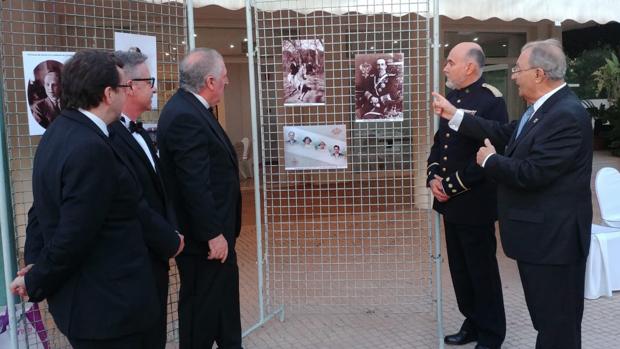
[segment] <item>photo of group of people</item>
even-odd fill
[[[73,52],[37,52],[25,51],[22,53],[24,66],[24,80],[28,106],[29,130],[29,135],[40,135],[44,133],[46,128],[54,121],[59,114],[62,108],[61,99],[62,94],[61,79],[61,74],[63,65],[69,58],[73,56]]]
[[[283,132],[284,146],[285,170],[347,168],[347,160],[346,125],[340,125],[297,126],[283,126]]]
[[[293,105],[325,105],[325,83],[324,60],[324,46],[321,39],[313,39],[311,40],[284,40],[282,44],[282,50],[284,77],[284,86],[283,95],[284,105],[288,106]]]

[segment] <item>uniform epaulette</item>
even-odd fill
[[[495,97],[502,97],[503,95],[500,90],[495,87],[494,86],[487,83],[483,83],[482,86],[492,92]]]

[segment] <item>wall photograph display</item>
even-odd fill
[[[347,157],[346,126],[343,124],[339,125],[296,126],[283,126],[283,133],[285,170],[322,169],[336,169],[347,168]]]
[[[22,51],[24,74],[24,78],[28,117],[29,135],[42,135],[59,114],[62,108],[60,99],[62,95],[61,78],[62,68],[65,62],[75,54],[72,52],[44,52]]]
[[[325,105],[325,80],[324,61],[325,55],[323,41],[320,39],[308,39],[306,40],[283,40],[282,44],[283,86],[282,96],[285,106],[306,105]]]
[[[403,87],[404,65],[404,55],[401,53],[384,53],[382,54],[358,54],[355,58],[355,84],[356,104],[355,121],[360,122],[383,121],[403,121]]]

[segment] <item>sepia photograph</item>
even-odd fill
[[[285,106],[304,105],[325,105],[325,97],[324,45],[321,39],[313,39],[311,40],[284,40],[282,46],[283,82],[283,98]]]
[[[347,168],[347,157],[346,126],[343,124],[339,125],[294,126],[284,126],[283,130],[285,170],[324,169],[338,169]]]
[[[355,58],[355,82],[356,114],[355,118],[357,122],[386,121],[403,121],[403,87],[404,65],[404,55],[401,53],[384,53],[382,54],[358,54]]]
[[[29,135],[42,135],[60,113],[62,108],[61,99],[62,94],[61,77],[63,64],[75,53],[71,52],[44,52],[22,51],[24,71],[25,92],[27,97],[29,124]]]

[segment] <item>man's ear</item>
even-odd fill
[[[110,103],[111,105],[112,97],[112,93],[114,93],[114,89],[111,87],[109,86],[104,89],[103,98],[102,102],[109,105]]]

